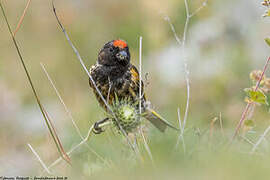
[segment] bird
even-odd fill
[[[142,80],[140,80],[140,76],[138,71],[136,67],[131,63],[131,59],[128,45],[127,45],[126,41],[119,39],[108,41],[99,52],[97,60],[95,64],[91,66],[89,72],[91,76],[89,79],[89,84],[95,95],[97,100],[102,108],[106,111],[109,111],[108,106],[112,105],[116,99],[121,100],[127,98],[134,102],[140,100],[141,100],[141,111],[144,113],[143,117],[151,122],[159,131],[164,132],[167,127],[177,130],[180,130],[175,127],[162,117],[155,111],[150,107],[150,102],[146,100],[146,97],[144,91],[144,85]],[[110,118],[104,118],[106,119],[96,122],[94,127],[96,134],[103,132],[100,127],[99,129],[99,124],[103,123]]]

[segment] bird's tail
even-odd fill
[[[169,127],[175,130],[179,131],[179,129],[175,127],[166,120],[163,118],[156,112],[153,109],[147,108],[146,112],[144,116],[147,120],[148,120],[158,129],[162,132],[164,132],[165,131],[167,127]]]

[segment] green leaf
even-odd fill
[[[268,105],[267,98],[267,96],[261,91],[260,90],[256,91],[255,91],[250,88],[249,88],[245,89],[245,90],[247,94],[247,95],[251,101],[261,104],[265,104]]]
[[[255,127],[255,124],[253,120],[246,120],[244,123],[245,126],[251,128]]]
[[[265,38],[265,42],[269,45],[267,46],[270,46],[270,38],[266,37],[268,38]]]

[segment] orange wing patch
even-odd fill
[[[115,47],[119,47],[123,49],[123,48],[127,47],[127,43],[125,41],[121,40],[114,40],[113,44]]]

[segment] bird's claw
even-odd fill
[[[107,121],[109,119],[107,118],[104,119],[100,121],[95,122],[94,126],[93,131],[95,134],[100,134],[105,131],[99,126],[101,125]]]
[[[94,125],[93,132],[96,134],[101,134],[101,133],[105,131],[100,127],[99,128],[100,122],[96,122]]]

